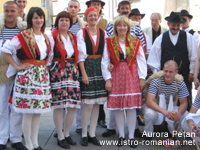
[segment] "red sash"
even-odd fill
[[[61,63],[62,63],[61,67],[64,68],[65,66],[65,61],[67,54],[67,50],[66,52],[64,44],[62,40],[60,31],[59,31],[56,27],[52,33],[53,37],[55,41],[55,45],[59,52],[60,52],[61,56]],[[77,43],[76,36],[72,33],[69,31],[68,30],[68,34],[69,36],[74,49],[75,61],[76,66],[77,66],[78,58],[78,54]]]

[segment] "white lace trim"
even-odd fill
[[[143,95],[140,93],[130,93],[128,94],[109,94],[109,96],[117,97],[120,96],[130,96],[139,95]]]
[[[80,83],[77,81],[60,81],[62,82],[51,83],[51,88],[53,89],[57,89],[65,87],[79,88],[80,87]]]
[[[87,95],[91,96],[94,95],[107,94],[107,91],[105,90],[100,90],[96,91],[83,91],[82,90],[81,95]]]
[[[15,84],[15,85],[21,88],[30,89],[37,89],[44,90],[49,89],[50,91],[51,87],[51,86],[44,87],[40,87],[30,86],[23,86],[16,83]]]
[[[22,108],[18,108],[14,106],[13,105],[13,110],[14,108],[15,112],[20,113],[36,114],[40,114],[47,113],[51,111],[51,108],[41,109],[30,109]]]
[[[16,97],[24,99],[31,99],[44,100],[48,100],[52,99],[52,95],[33,95],[21,94],[14,92],[14,94],[13,98],[17,98]]]
[[[80,102],[82,101],[80,100],[69,99],[65,99],[63,100],[58,100],[52,101],[53,105],[55,102],[55,104],[59,102],[63,102],[64,100],[64,102],[67,101]]]
[[[83,99],[81,100],[83,104],[103,104],[107,101],[107,97],[103,97],[103,98],[89,99]]]
[[[109,108],[107,107],[108,110],[122,110],[135,109],[139,108],[140,109],[142,107],[138,107],[134,106],[136,107],[132,107],[128,108],[130,107],[120,108]]]
[[[81,106],[80,105],[72,104],[66,104],[64,105],[52,106],[52,109],[65,108],[69,108],[67,107],[71,108],[75,108],[80,109]]]

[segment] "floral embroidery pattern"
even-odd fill
[[[17,73],[16,77],[14,99],[14,103],[15,107],[23,109],[41,109],[50,108],[51,106],[51,94],[49,78],[49,74],[47,69],[46,66],[42,65],[37,65],[39,66],[33,65],[32,64],[32,68],[28,70],[22,70]]]
[[[129,68],[134,60],[135,60],[139,46],[141,45],[139,40],[135,37],[132,38],[134,39],[131,39],[127,37],[126,38],[126,57]],[[119,56],[122,51],[118,41],[118,36],[114,36],[116,37],[110,38],[110,47],[108,47],[109,52],[110,50],[111,56],[113,63],[117,65],[119,62],[120,58]]]

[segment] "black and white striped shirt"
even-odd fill
[[[77,36],[77,33],[81,28],[78,22],[78,19],[77,22],[74,23],[69,30],[70,31]],[[55,27],[54,25],[51,30],[52,32],[55,28]]]
[[[144,38],[142,32],[141,27],[138,25],[134,26],[131,26],[131,35],[135,36],[142,42],[142,46],[145,47],[146,46]],[[108,36],[112,36],[113,34],[113,27],[114,29],[113,24],[109,23],[106,28],[106,32]]]
[[[176,83],[175,78],[172,84],[169,84],[171,85],[165,83],[164,78],[163,76],[160,80],[160,88],[159,95],[162,94],[166,95],[165,96],[165,99],[168,104],[170,96],[170,95],[174,95],[173,96],[174,99],[177,94],[178,96],[178,98],[182,98],[186,97],[190,95],[186,86],[185,82],[183,81],[177,83],[177,89],[175,92],[176,87]],[[156,96],[157,97],[159,86],[159,79],[157,78],[155,79],[153,79],[150,84],[149,88],[148,93],[150,93]]]
[[[200,110],[200,95],[198,93],[195,98],[194,102],[192,106],[198,110],[199,108]]]
[[[1,31],[0,34],[0,40],[4,41],[2,42],[2,45],[0,45],[2,47],[6,40],[10,40],[16,35],[19,33],[20,33],[20,31],[18,27],[17,26],[13,28],[9,28],[5,26],[4,26],[1,34]],[[3,33],[3,38],[2,36]],[[4,40],[3,39],[4,37]]]

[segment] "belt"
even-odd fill
[[[67,58],[64,60],[71,61],[75,61],[75,59],[73,58]],[[54,57],[53,62],[57,61],[61,61],[61,59],[59,58],[55,58]]]
[[[88,55],[87,59],[88,58],[102,58],[102,55]]]
[[[22,61],[22,64],[27,63],[35,65],[45,65],[46,64],[45,60],[37,60],[29,59],[31,60],[26,59]]]

